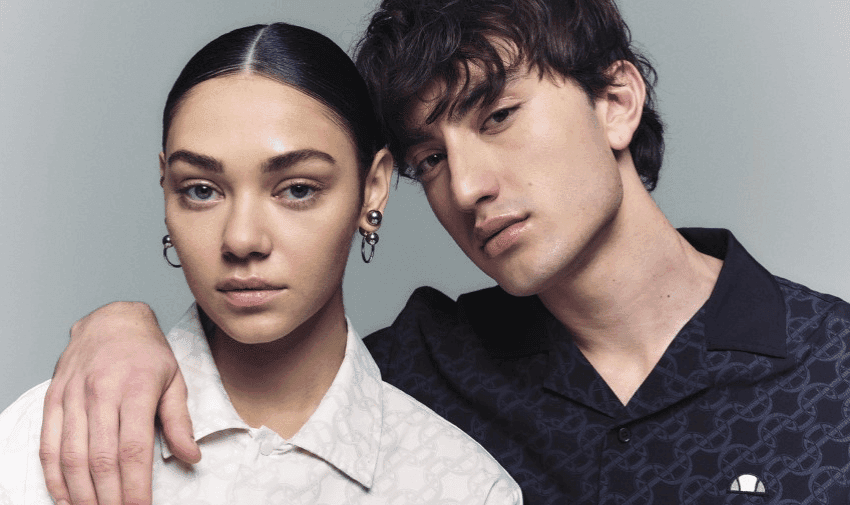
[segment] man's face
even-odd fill
[[[470,259],[509,293],[520,296],[540,293],[558,282],[570,280],[592,258],[618,211],[623,196],[622,180],[606,129],[605,108],[591,102],[581,88],[570,80],[532,70],[520,73],[510,80],[499,98],[490,106],[474,108],[459,117],[440,116],[433,124],[424,124],[434,102],[446,88],[438,84],[431,86],[421,102],[414,105],[408,122],[423,139],[408,149],[406,159],[419,173],[429,202],[438,219]]]

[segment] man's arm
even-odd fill
[[[166,439],[174,455],[185,462],[194,463],[200,460],[200,451],[194,441],[186,401],[186,386],[171,350],[150,307],[139,302],[114,302],[93,312],[73,325],[70,343],[58,361],[52,382],[45,397],[40,456],[48,490],[55,501],[77,505],[150,504],[155,415],[159,416]]]

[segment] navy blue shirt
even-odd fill
[[[575,345],[568,331],[534,297],[516,298],[496,287],[463,295],[455,302],[433,288],[417,288],[393,325],[364,339],[388,382],[407,392],[479,441],[518,480],[528,504],[828,503],[850,505],[850,305],[833,296],[821,294],[770,274],[726,230],[688,229],[680,231],[699,251],[725,260],[710,299],[680,331],[643,384],[624,407]]]

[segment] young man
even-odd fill
[[[463,295],[455,302],[429,287],[416,290],[394,324],[365,339],[386,380],[400,387],[479,440],[519,482],[529,503],[764,503],[795,502],[846,503],[850,497],[850,382],[847,370],[850,305],[771,275],[755,262],[727,230],[674,230],[647,193],[655,186],[663,148],[661,125],[652,107],[653,70],[630,46],[627,28],[610,0],[383,1],[358,49],[358,64],[370,86],[401,171],[420,180],[436,217],[475,264],[499,283],[499,287]],[[137,305],[120,304],[101,309],[78,324],[47,398],[43,447],[45,474],[55,497],[68,496],[58,462],[61,444],[68,487],[91,487],[89,459],[100,487],[123,487],[126,496],[141,496],[149,473],[150,422],[161,392],[160,417],[176,454],[189,461],[198,457],[190,439],[178,372],[148,310]],[[86,372],[124,353],[122,373],[103,377]],[[122,418],[120,440],[114,436],[116,417],[101,412],[136,409],[147,414],[134,422]],[[73,435],[85,429],[86,414],[92,436],[88,448]],[[128,333],[135,353],[144,339],[149,342],[142,360],[127,350]],[[84,411],[83,383],[88,386],[89,415]],[[140,392],[129,385],[147,383]]]

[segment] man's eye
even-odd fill
[[[435,153],[427,156],[417,163],[414,168],[414,177],[418,179],[426,175],[447,158],[446,153]]]
[[[445,155],[442,153],[436,153],[438,154],[433,154],[426,157],[422,162],[423,166],[428,168],[432,168],[438,164],[445,159]]]
[[[195,185],[185,189],[184,193],[190,200],[201,201],[209,201],[215,198],[218,193],[216,190],[209,186],[205,185]]]
[[[498,127],[510,118],[512,114],[518,110],[519,106],[500,109],[492,113],[484,122],[481,127],[482,132]]]
[[[506,119],[507,119],[511,112],[511,110],[507,109],[503,109],[491,114],[490,118],[493,122],[500,123]]]

